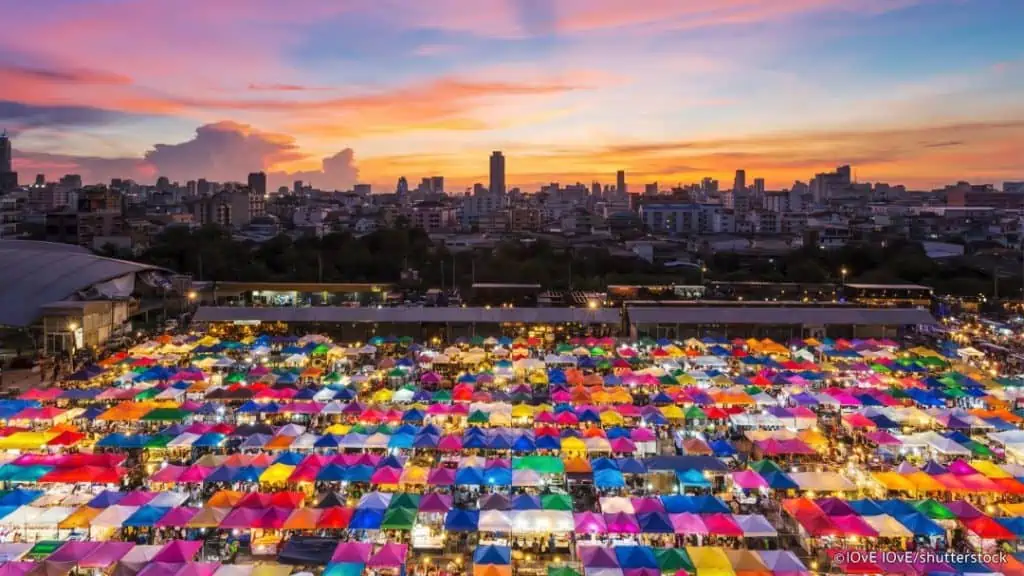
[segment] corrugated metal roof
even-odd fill
[[[50,242],[44,247],[35,247],[33,242],[19,241],[14,243],[6,242],[0,243],[0,325],[25,326],[32,324],[39,316],[41,306],[52,302],[66,299],[78,292],[100,283],[132,273],[158,269],[148,265],[102,257],[83,251],[79,246],[69,246],[64,251]]]
[[[674,307],[627,307],[627,317],[632,324],[738,324],[779,325],[912,325],[935,324],[935,319],[927,310],[908,308],[866,308],[758,307]]]
[[[352,307],[310,307],[251,308],[243,307],[200,307],[193,318],[197,321],[213,322],[250,321],[298,323],[307,322],[394,323],[513,323],[535,324],[574,322],[592,324],[617,324],[622,320],[619,310],[606,308],[594,310],[582,308],[531,308],[429,307],[417,307],[353,308]]]

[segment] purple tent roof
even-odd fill
[[[348,563],[365,564],[370,558],[372,551],[372,544],[363,542],[341,542],[335,550],[331,559],[331,563],[336,563],[341,562]]]
[[[185,526],[190,519],[198,513],[199,509],[190,507],[177,507],[170,510],[155,523],[156,527],[168,527],[166,526],[176,527]]]
[[[147,564],[137,573],[137,576],[173,576],[187,564],[183,562],[163,562],[155,561]]]
[[[377,552],[370,557],[366,564],[371,567],[398,567],[404,565],[408,549],[408,545],[389,543],[380,548]]]
[[[88,555],[78,561],[78,565],[83,568],[106,568],[114,564],[120,560],[134,548],[135,544],[131,542],[108,541],[102,543]]]
[[[101,545],[99,542],[76,541],[67,542],[47,558],[48,561],[61,562],[76,562],[84,558],[94,551]]]
[[[619,568],[619,562],[614,553],[608,548],[597,546],[579,546],[579,555],[584,568]]]
[[[450,495],[433,493],[430,493],[423,496],[419,505],[419,512],[433,512],[444,513],[451,509],[452,505],[452,499]]]
[[[191,561],[203,546],[203,541],[194,541],[176,540],[169,543],[152,558],[153,562],[174,562],[183,563]]]

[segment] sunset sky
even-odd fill
[[[265,169],[275,186],[299,178],[324,188],[347,188],[357,180],[391,192],[398,177],[446,176],[449,192],[487,180],[487,159],[493,149],[506,152],[509,185],[531,190],[543,182],[613,182],[616,169],[626,169],[632,190],[655,180],[667,186],[713,176],[728,182],[737,167],[779,189],[843,162],[853,164],[859,179],[931,188],[962,179],[984,184],[1024,178],[1024,0],[0,0],[0,124],[14,136],[16,167],[23,183],[43,171],[52,181],[71,171],[92,182],[127,176],[147,183],[164,174],[172,179],[244,180],[249,171]]]

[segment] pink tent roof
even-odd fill
[[[742,528],[736,523],[731,514],[716,513],[703,515],[702,519],[707,529],[708,533],[718,535],[743,537],[743,533]]]
[[[398,468],[388,467],[383,467],[376,470],[371,477],[370,482],[374,484],[398,484],[401,478],[402,470]]]
[[[231,528],[246,529],[254,527],[259,518],[266,512],[266,509],[250,508],[235,508],[220,523],[219,528]]]
[[[137,574],[137,576],[173,576],[186,565],[184,562],[168,562],[154,561],[146,564]]]
[[[611,549],[601,546],[589,546],[579,545],[578,550],[580,559],[584,568],[618,568],[619,564],[618,559]]]
[[[665,510],[664,506],[660,499],[654,498],[632,498],[631,503],[636,514],[651,512],[664,512]]]
[[[180,562],[182,563],[191,561],[203,546],[203,542],[199,541],[176,540],[169,543],[151,559],[155,562]]]
[[[173,508],[157,521],[155,525],[158,527],[184,527],[190,519],[198,513],[199,508],[183,507]]]
[[[959,476],[972,475],[978,473],[976,469],[975,469],[962,459],[957,459],[948,466],[949,473]]]
[[[0,565],[0,576],[22,576],[26,574],[36,566],[36,562],[5,562]]]
[[[366,564],[371,567],[399,567],[405,565],[405,560],[408,550],[408,546],[404,544],[389,543],[384,545],[374,554],[369,559]]]
[[[635,516],[622,512],[604,515],[607,531],[611,533],[638,533],[640,529]]]
[[[455,478],[455,471],[448,468],[432,468],[428,474],[427,483],[430,485],[448,486],[454,484]]]
[[[118,503],[119,505],[126,506],[142,506],[147,504],[156,497],[156,493],[145,491],[133,491],[126,494]]]
[[[575,531],[580,533],[595,534],[602,534],[607,532],[607,526],[604,518],[599,514],[591,512],[574,513]]]
[[[768,484],[758,473],[752,470],[745,470],[732,472],[733,482],[742,489],[750,489],[767,488]]]
[[[102,543],[88,555],[78,561],[79,568],[106,568],[116,563],[136,546],[130,542],[108,541]]]
[[[631,439],[635,442],[646,442],[655,441],[656,437],[651,429],[645,428],[634,428],[630,433]]]
[[[77,541],[68,541],[48,557],[46,561],[61,562],[75,562],[87,556],[98,548],[102,544],[99,542]]]
[[[883,430],[875,430],[865,434],[865,437],[869,440],[881,446],[894,445],[900,445],[903,443],[890,433]]]
[[[669,514],[669,516],[675,533],[680,534],[708,534],[708,530],[703,520],[699,515],[690,513]]]
[[[372,551],[372,544],[364,542],[341,542],[335,550],[330,563],[337,563],[342,562],[346,563],[365,564],[370,558]]]
[[[453,435],[448,435],[441,438],[438,446],[438,450],[445,451],[458,451],[462,449],[462,439]]]
[[[840,516],[830,516],[831,520],[841,534],[847,536],[878,537],[878,533],[872,526],[868,524],[858,515],[844,515]]]
[[[424,513],[444,513],[450,510],[452,506],[452,496],[445,494],[430,493],[423,496],[419,504],[419,512]]]
[[[631,453],[635,452],[636,448],[635,444],[629,438],[619,437],[621,438],[616,438],[610,441],[610,446],[612,451],[618,453]]]
[[[151,475],[149,481],[161,483],[172,483],[177,481],[180,476],[184,473],[187,468],[184,466],[168,465]]]
[[[212,576],[219,568],[221,564],[218,562],[190,562],[178,571],[174,576]]]
[[[201,482],[214,471],[215,468],[196,465],[191,465],[177,478],[177,482],[182,483],[197,483]]]

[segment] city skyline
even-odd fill
[[[0,128],[8,128],[15,142],[14,165],[24,182],[40,171],[52,178],[79,172],[88,183],[123,176],[150,183],[158,177],[244,181],[249,172],[266,170],[272,188],[301,179],[330,190],[366,181],[377,190],[393,189],[398,178],[443,175],[453,190],[490,181],[487,155],[499,149],[509,161],[502,185],[530,189],[550,181],[614,183],[616,170],[625,170],[632,192],[655,180],[667,187],[711,176],[727,183],[739,167],[776,190],[842,164],[856,165],[859,179],[929,189],[961,180],[997,184],[1024,176],[1024,50],[1015,33],[1024,5],[1013,0],[725,0],[711,8],[690,0],[649,0],[640,4],[618,0],[479,0],[471,11],[458,1],[306,0],[287,7],[271,0],[203,2],[196,0],[57,0],[45,4],[0,0],[0,12],[11,25],[0,39]]]

